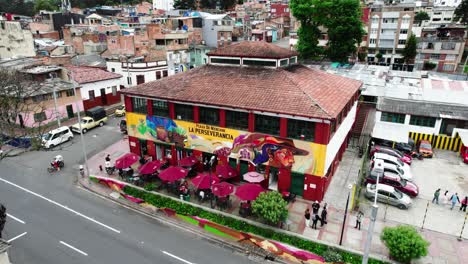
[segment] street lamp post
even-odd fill
[[[212,156],[209,162],[208,161],[209,168],[209,172],[210,188],[210,204],[211,208],[215,208],[213,206],[213,200],[212,183],[212,167],[216,158],[216,156]]]
[[[58,127],[61,127],[61,123],[59,114],[57,108],[57,99],[56,92],[56,88],[54,85],[53,91],[54,105],[56,118],[58,123]]]
[[[348,194],[346,204],[344,216],[342,227],[340,238],[339,246],[340,245],[342,245],[343,236],[346,222],[348,210],[350,196],[351,188],[352,190],[352,185],[350,184],[349,183],[348,188],[349,189]]]

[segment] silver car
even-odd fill
[[[400,209],[408,209],[412,205],[412,201],[409,196],[394,188],[394,187],[383,184],[378,184],[378,193],[377,200],[380,202],[389,204],[397,207]],[[368,183],[366,187],[365,196],[369,199],[375,199],[376,184],[372,184]]]

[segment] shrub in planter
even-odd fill
[[[152,191],[155,190],[156,186],[154,183],[149,183],[145,185],[144,188],[144,189],[148,191]]]
[[[417,231],[414,227],[408,226],[399,226],[395,227],[385,227],[381,235],[381,239],[386,245],[390,252],[390,256],[396,260],[403,263],[410,263],[411,260],[419,258],[428,254],[428,247],[430,243],[423,239],[421,235]]]
[[[287,203],[279,192],[275,191],[269,192],[264,192],[260,194],[257,198],[252,204],[252,210],[255,215],[259,216],[264,219],[267,223],[272,224],[277,224],[281,221],[283,221],[287,218],[288,214]]]
[[[323,254],[323,258],[324,258],[326,262],[335,263],[339,262],[343,262],[343,258],[340,253],[334,250],[330,249],[329,249]]]

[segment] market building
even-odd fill
[[[188,155],[193,155],[203,162],[216,154],[218,164],[229,164],[241,174],[254,170],[265,175],[262,186],[281,191],[289,191],[310,200],[322,200],[331,179],[346,148],[351,129],[355,121],[357,101],[362,82],[309,68],[297,63],[297,53],[265,42],[242,42],[208,52],[208,64],[183,73],[140,85],[124,90],[130,151],[140,155],[149,155],[156,159],[169,159],[173,165],[178,165],[178,160]]]

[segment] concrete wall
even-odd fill
[[[3,59],[22,56],[27,57],[31,57],[36,55],[34,48],[34,45],[32,33],[28,30],[22,28],[20,22],[12,21],[0,21],[0,58]]]

